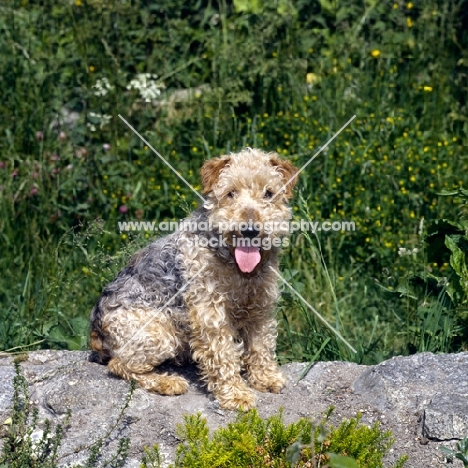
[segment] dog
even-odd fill
[[[184,394],[188,388],[187,379],[177,375],[157,372],[156,368],[166,361],[180,365],[191,360],[197,364],[204,382],[223,408],[248,410],[256,405],[255,391],[279,393],[285,384],[285,379],[278,367],[275,356],[277,331],[274,309],[279,296],[277,271],[279,251],[287,244],[289,230],[286,226],[291,218],[290,201],[298,170],[289,162],[275,154],[248,148],[239,152],[206,161],[201,169],[203,193],[207,196],[203,206],[193,212],[175,232],[158,239],[135,254],[128,264],[104,290],[91,313],[90,330],[90,346],[99,362],[107,364],[110,372],[125,379],[134,379],[142,388],[165,395]]]

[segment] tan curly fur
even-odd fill
[[[179,364],[191,359],[196,362],[209,391],[213,392],[222,407],[230,409],[249,409],[255,405],[256,395],[252,389],[279,393],[286,382],[276,363],[275,354],[277,330],[274,310],[278,295],[277,278],[271,267],[277,270],[279,247],[259,248],[260,260],[251,272],[242,271],[235,256],[236,240],[247,234],[240,228],[225,229],[226,222],[265,223],[288,221],[292,216],[288,204],[295,181],[284,185],[297,171],[295,167],[274,153],[265,153],[259,150],[247,149],[242,152],[207,161],[200,171],[207,202],[187,219],[192,222],[211,222],[212,230],[179,230],[154,242],[133,256],[129,264],[104,290],[91,315],[91,346],[100,362],[107,362],[111,372],[125,379],[134,379],[145,389],[167,395],[181,394],[187,391],[188,382],[180,376],[159,373],[154,369],[167,360]],[[260,229],[254,235],[260,241],[286,238],[287,230],[278,227],[272,230]],[[215,245],[220,235],[226,244]],[[214,241],[200,245],[199,239]]]

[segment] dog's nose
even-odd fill
[[[244,229],[241,229],[240,233],[241,231],[242,236],[247,238],[252,239],[258,236],[260,232],[260,231],[256,229],[252,226],[249,226]]]

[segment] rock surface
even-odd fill
[[[343,362],[320,362],[313,365],[302,380],[300,378],[308,364],[292,363],[282,366],[289,383],[281,394],[259,394],[258,410],[262,417],[269,417],[283,407],[285,422],[289,423],[301,417],[319,418],[331,404],[336,408],[330,420],[337,425],[346,417],[354,417],[359,410],[363,414],[362,423],[369,424],[380,421],[384,430],[391,429],[396,441],[386,460],[388,466],[404,453],[411,457],[405,466],[409,468],[424,468],[441,466],[445,461],[439,446],[453,447],[457,439],[468,436],[468,353],[447,355],[421,354],[407,357],[397,357],[376,366],[364,366]],[[86,450],[76,452],[78,448],[88,446],[112,428],[129,391],[128,383],[109,374],[106,367],[88,361],[89,352],[45,351],[31,352],[21,366],[29,385],[30,400],[39,410],[40,422],[47,418],[56,424],[64,419],[69,408],[72,412],[71,422],[61,449],[61,463],[66,464],[83,462],[87,457]],[[121,423],[111,434],[111,442],[105,449],[112,451],[121,437],[131,437],[130,455],[126,467],[138,467],[144,446],[159,445],[166,464],[173,460],[175,448],[179,442],[175,433],[176,424],[183,422],[183,414],[200,412],[206,417],[212,429],[225,425],[235,417],[233,412],[222,410],[200,381],[195,367],[184,367],[173,370],[189,379],[191,388],[187,394],[174,397],[165,397],[137,389]],[[0,425],[11,415],[14,370],[12,357],[0,358]],[[462,463],[457,460],[450,466],[461,467]]]

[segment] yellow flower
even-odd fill
[[[413,26],[413,22],[411,18],[409,17],[407,17],[406,20],[408,28],[411,28]]]
[[[430,86],[424,86],[423,89],[425,92],[432,92],[433,90],[434,89]]]
[[[412,4],[414,3],[410,2],[407,4],[407,8],[410,9],[412,9],[414,5]]]
[[[91,65],[90,67],[89,65],[89,70],[90,72],[94,72],[95,71],[95,67]]]
[[[399,5],[396,3],[394,3],[393,6],[394,9],[398,9]]]
[[[320,81],[320,78],[314,73],[307,73],[306,78],[306,82],[309,84],[314,84]]]
[[[371,53],[372,57],[376,58],[380,56],[381,53],[380,50],[376,49],[372,50]]]

